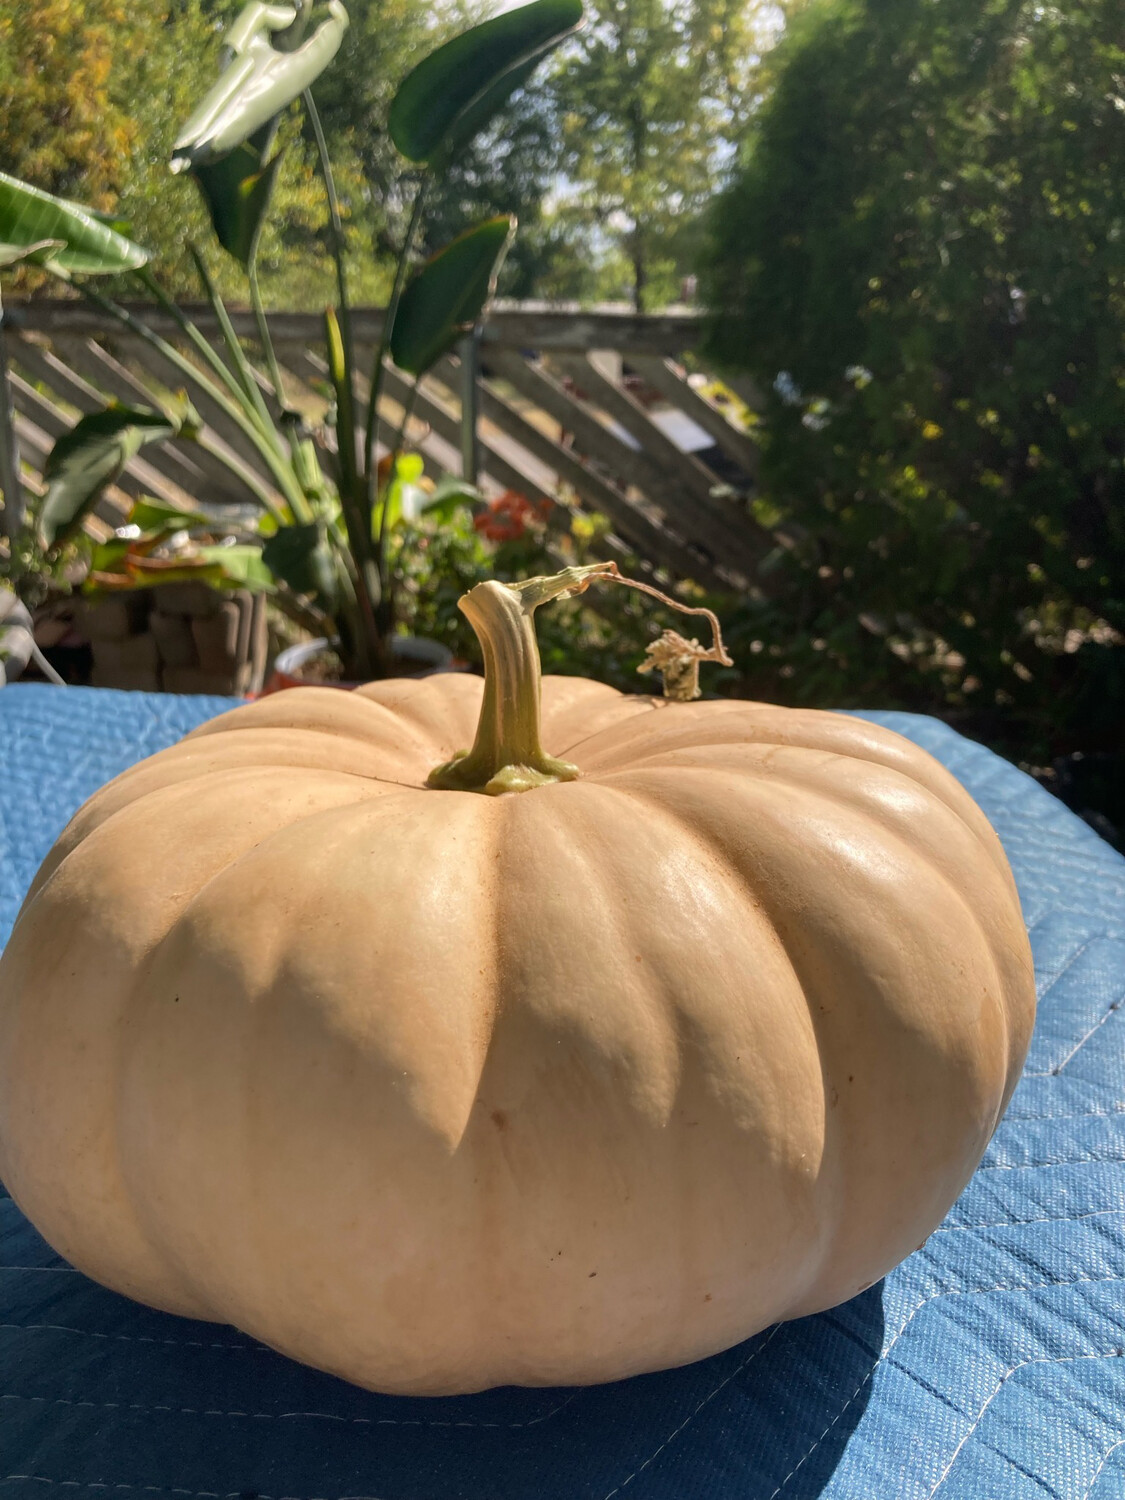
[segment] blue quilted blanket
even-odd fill
[[[0,1482],[18,1500],[57,1491],[256,1500],[722,1500],[1042,1500],[1118,1500],[1125,1495],[1125,861],[1025,775],[933,720],[888,712],[870,715],[927,747],[966,784],[998,829],[1014,868],[1035,953],[1041,1009],[1023,1081],[976,1177],[928,1243],[878,1286],[831,1313],[775,1327],[735,1349],[685,1369],[587,1390],[502,1390],[463,1399],[417,1400],[374,1396],[291,1363],[229,1328],[201,1325],[146,1310],[94,1285],[60,1261],[7,1200],[0,1201]],[[39,861],[78,804],[111,776],[226,706],[226,701],[19,686],[0,691],[0,943]]]

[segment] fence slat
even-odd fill
[[[48,387],[54,398],[76,408],[84,414],[100,411],[106,404],[106,396],[85,380],[55,355],[26,341],[21,341],[16,347],[16,363],[23,372]],[[195,506],[195,498],[207,487],[206,476],[183,449],[170,443],[154,443],[146,446],[144,461],[181,491],[180,505]]]
[[[205,426],[201,441],[190,446],[190,462],[201,471],[202,483],[191,491],[197,500],[206,504],[257,503],[258,495],[250,483],[254,472],[225,445],[212,428]],[[143,381],[96,341],[90,339],[81,341],[57,340],[60,358],[84,375],[105,394],[133,404],[151,404],[153,398]],[[180,462],[188,460],[188,449],[167,444],[162,446],[164,454],[174,454]]]
[[[412,441],[412,448],[422,456],[426,474],[435,481],[445,473],[456,471],[458,450],[438,433],[432,431],[419,441]],[[402,406],[396,401],[388,401],[385,387],[380,404],[380,415],[384,424],[384,439],[379,446],[379,457],[390,451],[387,432],[395,433],[402,414]],[[291,354],[291,363],[308,372],[307,379],[327,378],[327,367],[320,355],[306,349]],[[364,377],[356,376],[356,397],[358,409],[365,411],[369,392],[368,383]],[[357,424],[355,437],[358,453],[364,440],[364,430]]]
[[[629,354],[628,364],[672,404],[688,416],[713,439],[722,452],[741,468],[749,480],[756,477],[760,455],[757,446],[747,434],[734,426],[719,407],[689,385],[677,366],[666,357]]]
[[[699,315],[687,311],[638,315],[629,308],[615,307],[576,309],[547,304],[501,302],[494,305],[482,333],[485,349],[495,345],[522,350],[566,350],[611,349],[676,356],[697,345],[703,327]],[[100,334],[117,324],[87,305],[46,300],[6,304],[8,326],[51,333],[59,330]],[[304,344],[323,351],[324,327],[322,314],[280,311],[268,314],[274,342]],[[182,335],[173,318],[152,304],[130,301],[121,304],[157,333],[178,344]],[[373,347],[378,343],[383,323],[383,309],[364,307],[351,309],[355,344]],[[183,303],[181,309],[213,344],[219,345],[220,329],[207,303]],[[238,337],[256,344],[257,330],[253,314],[246,308],[231,308],[228,313]]]
[[[139,340],[128,345],[128,358],[140,366],[168,392],[186,389],[189,398],[204,420],[217,436],[232,452],[236,453],[265,479],[269,478],[268,467],[253,448],[242,429],[206,389],[194,379],[189,380],[183,371],[158,350]]]
[[[672,529],[667,518],[660,519],[566,448],[557,456],[558,472],[592,502],[593,507],[604,512],[623,536],[641,554],[683,576],[693,576],[723,589],[735,581],[727,577],[711,550]],[[564,388],[541,368],[508,351],[492,349],[487,352],[486,365],[511,384],[516,391],[558,421],[563,430],[573,432],[581,447],[610,474],[628,476],[633,451],[586,411],[576,405]],[[529,447],[537,440],[529,431],[525,436]],[[485,390],[490,399],[497,395],[485,383]]]
[[[710,580],[710,570],[701,558],[695,557],[608,482],[581,462],[575,455],[533,424],[486,381],[481,380],[479,390],[482,415],[516,440],[519,444],[572,488],[586,509],[602,513],[608,518],[618,534],[607,537],[607,549],[612,555],[639,554],[642,560],[671,568],[675,572],[692,572]],[[560,503],[556,492],[550,497]]]
[[[710,492],[719,481],[705,467],[680,449],[651,419],[642,405],[597,369],[587,356],[558,355],[551,361],[634,438],[640,450],[635,457],[642,487],[661,502],[669,518],[676,515],[678,529],[687,529],[748,579],[753,577],[759,562],[773,543],[763,535],[755,536],[758,529],[749,518],[738,517],[738,525]]]
[[[759,459],[755,443],[713,402],[686,382],[677,360],[700,339],[701,319],[685,310],[641,316],[621,307],[570,310],[528,303],[495,305],[482,336],[477,433],[482,487],[512,487],[534,498],[548,497],[563,505],[552,524],[561,526],[574,506],[557,492],[568,485],[580,506],[606,514],[614,532],[598,544],[719,589],[769,588],[757,569],[765,553],[788,539],[761,528],[733,502],[713,492],[735,465],[751,485]],[[207,388],[214,380],[175,322],[156,306],[128,304],[130,312],[184,353],[199,375],[190,375],[115,319],[79,303],[30,303],[10,307],[5,322],[14,335],[13,366],[28,379],[17,396],[40,434],[110,394],[132,402],[153,402],[152,383],[169,393],[185,388],[206,425],[200,443],[152,445],[122,479],[131,488],[143,475],[150,492],[191,496],[211,506],[279,501],[270,466],[251,437]],[[323,322],[319,313],[280,313],[269,315],[288,400],[316,428],[331,398],[323,352]],[[451,356],[421,384],[414,413],[425,430],[410,440],[430,475],[460,471],[463,389],[461,365]],[[609,351],[708,435],[724,458],[713,463],[683,450],[599,356]],[[392,368],[385,377],[381,454],[386,452],[410,394],[410,381]],[[380,308],[352,311],[359,368],[369,366],[384,318]],[[189,305],[184,310],[225,361],[220,332],[209,308]],[[249,309],[231,309],[234,328],[256,350],[257,330]],[[32,442],[27,468],[33,475],[41,449]],[[361,411],[366,399],[366,383],[359,379],[356,394]],[[330,431],[317,440],[330,450],[339,437]],[[745,396],[746,384],[728,380]]]

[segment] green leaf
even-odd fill
[[[350,21],[341,0],[328,0],[329,14],[303,44],[290,52],[277,51],[271,44],[270,35],[290,24],[296,13],[288,7],[264,5],[254,1],[239,16],[227,37],[232,59],[185,125],[173,147],[172,168],[177,171],[209,164],[241,145],[269,123],[315,81],[337,52]]]
[[[515,218],[502,214],[472,227],[432,257],[408,284],[400,302],[391,337],[391,355],[398,368],[419,376],[434,365],[478,321],[495,286],[495,281],[515,230]]]
[[[89,564],[91,572],[108,572],[118,567],[123,561],[133,544],[129,539],[114,537],[105,542],[95,543],[91,550]]]
[[[197,555],[220,569],[225,577],[232,585],[257,591],[271,591],[274,587],[274,574],[263,558],[263,549],[252,544],[239,544],[230,545],[208,545],[197,548]]]
[[[448,521],[460,508],[484,503],[487,498],[482,491],[457,476],[443,475],[422,508],[422,514],[440,521]]]
[[[526,80],[536,65],[560,42],[582,25],[582,0],[535,0],[530,4],[506,12],[468,30],[436,49],[410,72],[399,87],[388,114],[388,131],[396,147],[408,160],[433,166],[449,160],[479,132]]]
[[[280,151],[264,166],[251,142],[244,142],[220,159],[197,165],[193,173],[200,188],[217,238],[221,246],[246,270],[253,259],[281,161]]]
[[[134,502],[128,517],[128,524],[136,526],[144,533],[159,531],[173,531],[222,525],[225,529],[227,523],[199,511],[186,511],[150,495],[145,495]]]
[[[262,561],[271,572],[298,594],[314,596],[329,608],[334,605],[338,593],[335,563],[322,523],[313,522],[282,527],[267,540],[261,551]]]
[[[139,268],[148,261],[148,253],[104,223],[85,206],[49,194],[0,171],[0,264],[12,264],[21,259],[33,260],[60,274],[115,274]]]
[[[46,239],[27,245],[17,245],[0,243],[0,268],[27,262],[43,264],[50,259],[50,252],[63,248],[66,242],[55,239]]]
[[[417,453],[400,453],[397,457],[394,474],[382,492],[380,505],[373,520],[373,534],[395,527],[404,516],[412,522],[421,514],[428,495],[419,483],[424,473],[424,459]]]
[[[143,444],[176,435],[181,428],[178,419],[145,407],[132,407],[114,403],[102,411],[86,415],[56,441],[42,471],[48,487],[38,510],[37,528],[40,543],[46,550],[65,541],[79,526],[105,486],[115,480]]]

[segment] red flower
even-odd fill
[[[534,518],[543,521],[550,510],[552,502],[546,498],[534,504],[518,491],[508,490],[488,503],[486,508],[474,517],[474,528],[488,540],[499,542],[517,540],[525,534],[528,520]]]

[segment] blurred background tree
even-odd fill
[[[132,236],[154,253],[154,272],[170,291],[189,298],[200,293],[187,246],[209,242],[208,220],[194,183],[169,171],[172,142],[198,99],[201,80],[214,74],[225,26],[241,7],[241,0],[165,0],[154,5],[126,6],[115,0],[0,0],[0,163],[6,171],[50,190],[111,211],[130,222]],[[447,6],[438,17],[412,0],[350,0],[351,23],[339,57],[316,91],[337,172],[356,260],[356,297],[378,302],[388,290],[401,207],[403,166],[385,134],[385,108],[399,81],[419,55],[464,21],[468,10]],[[325,242],[323,190],[316,176],[314,145],[291,119],[281,126],[287,148],[259,252],[264,297],[272,305],[319,307],[330,294],[335,281]],[[238,294],[238,270],[217,256],[213,267],[221,288]],[[34,284],[36,273],[24,273],[24,285]]]
[[[778,28],[778,8],[745,0],[594,0],[586,29],[560,58],[553,90],[561,127],[561,166],[568,186],[565,213],[586,224],[594,242],[615,245],[627,274],[621,288],[640,312],[676,299],[681,277],[694,268],[701,215],[716,187],[748,120],[761,53]]]
[[[760,53],[777,31],[781,10],[767,0],[591,0],[587,28],[538,79],[533,96],[516,96],[504,127],[486,135],[430,201],[425,238],[436,245],[486,213],[515,212],[522,229],[501,286],[503,295],[584,301],[630,298],[639,308],[674,301],[698,254],[703,208],[722,180],[753,105]],[[239,0],[166,0],[132,8],[116,0],[0,0],[0,162],[7,171],[56,192],[75,196],[131,221],[133,235],[154,252],[156,274],[176,295],[195,295],[188,244],[207,239],[204,212],[191,182],[169,177],[171,143],[198,96],[198,80],[213,73],[225,25],[240,7]],[[398,81],[441,36],[496,7],[487,0],[450,0],[435,9],[410,0],[350,0],[351,24],[339,57],[315,88],[334,162],[355,260],[355,291],[360,300],[381,301],[410,194],[404,167],[385,133],[386,107]],[[312,143],[287,121],[287,151],[259,254],[264,296],[273,305],[318,306],[332,285]],[[221,262],[214,267],[222,289],[236,291],[237,277]]]
[[[755,119],[735,180],[714,213],[705,289],[714,312],[707,353],[753,376],[763,389],[760,515],[797,521],[808,538],[805,547],[776,558],[779,591],[772,606],[743,610],[742,635],[761,656],[763,690],[809,701],[936,708],[1029,758],[1073,749],[1122,748],[1125,729],[1125,60],[1120,0],[812,0],[771,59],[772,89]]]
[[[5,0],[0,9],[0,159],[6,169],[56,194],[79,197],[101,209],[113,207],[126,179],[129,159],[138,138],[138,125],[112,85],[122,34],[140,30],[129,9],[117,0]]]

